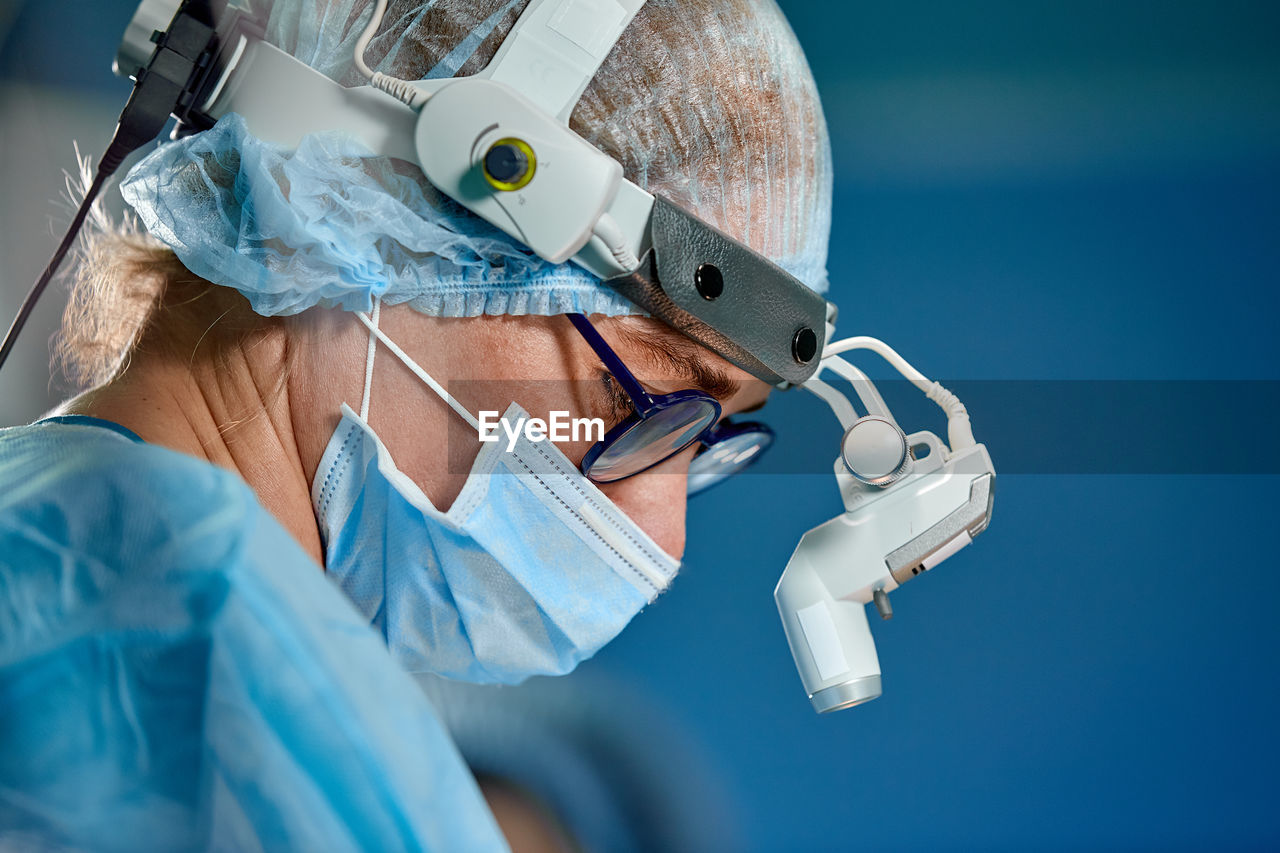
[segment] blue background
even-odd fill
[[[784,473],[749,475],[692,503],[685,568],[674,588],[585,669],[637,684],[693,737],[731,795],[733,833],[747,849],[1274,848],[1280,845],[1280,810],[1276,806],[1280,578],[1275,569],[1276,476],[1074,475],[1046,472],[1000,476],[993,525],[971,547],[895,595],[895,620],[873,625],[884,673],[884,697],[866,706],[818,718],[807,704],[779,626],[771,591],[800,534],[841,510],[830,475]],[[909,2],[877,5],[788,0],[783,4],[809,56],[827,108],[837,167],[831,276],[843,334],[872,333],[894,344],[927,373],[955,380],[1278,379],[1277,288],[1280,265],[1280,7],[1266,2]],[[114,109],[128,87],[105,72],[130,3],[81,1],[9,7],[0,71],[6,84],[77,92]],[[835,424],[817,402],[792,393],[764,413],[786,442],[837,444]],[[1116,444],[1156,441],[1174,425],[1129,416]],[[986,421],[1019,431],[1017,396],[1009,393],[998,411],[972,411],[979,440]],[[1274,417],[1234,425],[1243,444],[1274,443]],[[1181,402],[1186,420],[1216,417],[1190,397]],[[35,274],[10,267],[4,290],[15,291]],[[44,403],[33,398],[29,412],[10,402],[8,422],[35,414]],[[1106,411],[1077,411],[1081,426],[1107,423]],[[1037,441],[1031,418],[1019,441]],[[906,426],[942,430],[940,420]]]

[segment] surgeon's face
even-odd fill
[[[601,418],[609,428],[629,414],[629,406],[591,349],[565,316],[485,316],[474,318],[429,318],[402,306],[383,308],[379,327],[474,414],[485,410],[503,413],[514,400],[533,417],[548,419],[552,411],[568,412],[569,417]],[[414,479],[437,508],[446,509],[458,495],[481,445],[476,432],[400,361],[380,347],[376,362],[368,421],[389,449],[399,468]],[[770,386],[656,321],[631,317],[592,317],[593,324],[634,375],[649,391],[662,394],[695,387],[717,398],[726,417],[764,404]],[[336,311],[322,315],[313,336],[321,350],[302,362],[317,373],[301,384],[308,398],[298,406],[322,414],[311,429],[301,429],[300,448],[311,478],[336,423],[341,402],[357,407],[362,392],[368,332],[348,314]],[[601,486],[601,490],[674,557],[684,550],[687,473],[696,445],[638,475]],[[581,440],[555,443],[575,463],[579,463],[593,442],[582,435]]]

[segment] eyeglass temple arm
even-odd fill
[[[608,371],[618,382],[638,412],[643,413],[650,409],[654,403],[652,398],[584,315],[577,313],[571,313],[567,315],[575,327],[600,359]]]

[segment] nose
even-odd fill
[[[686,520],[688,469],[695,450],[691,448],[646,471],[623,480],[601,485],[602,491],[637,524],[668,554],[678,560],[682,558],[686,542]]]

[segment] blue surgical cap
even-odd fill
[[[318,305],[369,311],[375,297],[435,316],[580,313],[615,315],[644,312],[573,263],[550,264],[432,187],[414,165],[373,153],[339,131],[311,134],[293,151],[256,139],[239,116],[230,113],[210,129],[160,146],[131,169],[120,189],[150,234],[171,248],[190,271],[212,282],[234,287],[263,315],[290,315]],[[628,179],[681,205],[766,255],[818,292],[825,292],[831,200],[831,159],[826,128],[814,83],[799,45],[773,0],[649,0],[602,66],[570,118],[572,129],[621,162]],[[483,68],[526,4],[523,0],[393,0],[365,57],[373,69],[408,80],[472,74]],[[364,83],[352,63],[354,45],[374,6],[360,0],[280,0],[258,11],[259,0],[242,0],[266,23],[265,38],[345,86]]]

